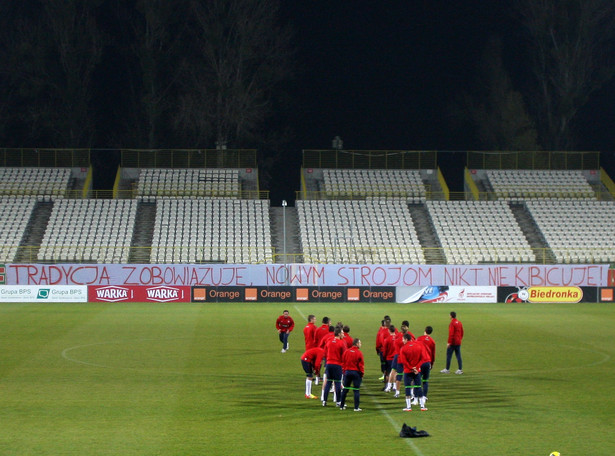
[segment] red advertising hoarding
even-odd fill
[[[88,292],[88,302],[191,302],[191,287],[187,286],[154,286],[150,287],[144,286],[90,286]]]

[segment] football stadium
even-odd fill
[[[599,152],[467,152],[464,169],[458,170],[464,191],[450,191],[435,151],[304,150],[295,200],[274,205],[268,191],[260,188],[256,150],[122,150],[112,189],[95,190],[90,149],[1,149],[0,154],[0,328],[1,454],[71,455],[320,454],[354,455],[387,452],[424,456],[501,455],[611,455],[615,450],[612,386],[615,382],[614,347],[615,233],[615,184],[600,164]],[[321,398],[322,381],[312,383],[310,398],[301,359],[307,347],[304,332],[309,315],[347,326],[351,339],[360,339],[365,368],[360,388],[350,388],[345,408],[337,407],[331,393],[324,407]],[[376,339],[386,315],[397,329],[407,320],[407,329],[418,339],[430,325],[435,348],[425,405],[408,407],[404,396],[386,390]],[[452,353],[446,365],[452,312],[463,325],[462,360]],[[276,321],[286,309],[294,324],[285,343],[276,329]],[[429,434],[421,438],[400,437],[403,425]],[[360,407],[353,407],[354,390],[360,392]]]

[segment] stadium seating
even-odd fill
[[[306,262],[329,263],[368,263],[411,264],[424,263],[424,255],[416,233],[412,218],[405,200],[396,200],[380,198],[369,198],[365,200],[302,200],[296,202],[299,218],[300,238]]]
[[[18,197],[0,196],[0,212],[2,215],[2,222],[0,225],[0,262],[4,263],[13,261],[23,238],[33,210],[36,203],[36,198],[24,197]]]
[[[137,205],[137,200],[87,200],[64,199],[55,202],[41,245],[38,255],[39,262],[87,262],[110,263],[127,263],[128,259],[135,221]]]
[[[0,167],[0,194],[8,195],[29,196],[37,196],[39,200],[52,200],[60,198],[64,198],[69,188],[71,176],[71,168],[22,167]]]
[[[411,202],[425,201],[426,191],[419,170],[383,169],[323,169],[323,190],[328,198],[343,198],[360,199],[367,196],[388,197],[405,197]]]
[[[577,200],[555,201],[530,201],[526,203],[528,209],[554,255],[558,263],[604,263],[615,262],[615,233],[612,222],[615,218],[615,202],[609,201],[581,201]]]
[[[498,199],[511,200],[517,202],[530,199],[543,198],[560,199],[596,199],[596,195],[588,181],[580,170],[571,171],[567,170],[486,170],[486,174],[489,185]]]
[[[269,202],[264,200],[222,199],[213,198],[203,199],[176,199],[164,198],[157,201],[156,214],[150,262],[155,263],[193,263],[214,262],[237,263],[259,263],[272,262],[271,236],[269,218]]]
[[[137,184],[137,194],[139,198],[153,201],[159,197],[186,197],[190,198],[207,197],[239,198],[241,189],[238,169],[147,169],[141,169]]]
[[[525,262],[535,261],[535,256],[530,246],[507,203],[503,201],[428,201],[426,204],[437,235],[443,248],[443,252],[448,264],[467,264],[490,263]]]

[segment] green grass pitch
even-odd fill
[[[555,449],[563,455],[612,455],[615,451],[615,308],[610,304],[197,304],[115,304],[0,304],[0,455],[315,455],[320,454],[347,455],[400,454],[422,456],[501,455],[546,456]],[[299,360],[304,348],[302,330],[307,314],[316,314],[318,323],[324,314],[349,325],[353,336],[362,338],[367,370],[362,390],[362,413],[321,406],[320,401],[304,399],[304,375]],[[413,334],[420,335],[425,325],[433,325],[438,357],[432,375],[427,412],[403,412],[404,401],[382,392],[374,343],[381,318],[388,313],[396,324],[408,318]],[[450,310],[456,310],[467,334],[462,347],[465,375],[442,375]],[[286,306],[297,322],[288,353],[281,354],[274,321]],[[403,423],[429,431],[431,438],[403,439],[397,435]]]

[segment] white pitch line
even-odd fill
[[[305,321],[306,318],[304,314],[303,314],[299,308],[295,305],[294,307],[300,315]]]
[[[375,396],[371,396],[371,400],[377,408],[387,419],[396,430],[400,430],[401,426],[396,420],[392,418],[388,411],[382,407],[382,405],[376,400]],[[411,438],[402,438],[406,443],[412,450],[416,456],[425,456],[423,452],[418,448]]]

